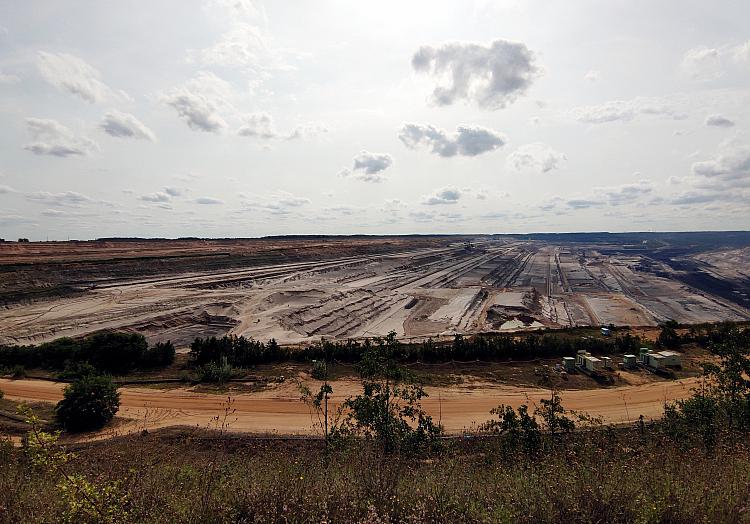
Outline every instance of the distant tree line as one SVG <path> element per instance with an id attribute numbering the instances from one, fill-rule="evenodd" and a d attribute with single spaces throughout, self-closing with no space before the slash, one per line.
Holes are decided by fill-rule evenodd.
<path id="1" fill-rule="evenodd" d="M 642 343 L 640 338 L 629 334 L 608 338 L 575 336 L 545 333 L 517 336 L 493 334 L 468 336 L 456 335 L 452 342 L 437 342 L 430 339 L 420 343 L 402 343 L 393 349 L 393 358 L 402 363 L 422 362 L 433 363 L 456 361 L 482 361 L 526 360 L 538 358 L 550 358 L 573 355 L 581 349 L 595 354 L 604 355 L 619 353 L 636 352 Z M 347 363 L 358 363 L 377 344 L 377 340 L 335 342 L 326 340 L 304 347 L 281 347 L 273 338 L 268 343 L 231 335 L 222 337 L 198 338 L 191 345 L 191 360 L 197 367 L 212 362 L 227 362 L 234 367 L 248 367 L 259 364 L 294 361 L 307 362 L 314 360 L 337 361 Z"/>
<path id="2" fill-rule="evenodd" d="M 171 364 L 175 357 L 175 349 L 171 342 L 157 343 L 150 347 L 142 334 L 114 333 L 98 333 L 81 339 L 63 338 L 37 345 L 20 345 L 0 346 L 0 368 L 9 368 L 17 366 L 55 370 L 71 370 L 80 369 L 82 365 L 92 366 L 98 373 L 117 375 L 125 374 L 137 368 L 152 368 L 161 367 Z"/>

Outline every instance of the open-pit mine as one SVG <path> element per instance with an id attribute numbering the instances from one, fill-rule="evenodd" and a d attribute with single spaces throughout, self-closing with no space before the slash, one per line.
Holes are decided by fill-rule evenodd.
<path id="1" fill-rule="evenodd" d="M 339 339 L 370 337 L 395 331 L 400 338 L 436 337 L 464 333 L 596 325 L 652 326 L 671 319 L 685 324 L 750 319 L 750 248 L 745 237 L 728 236 L 726 245 L 675 236 L 676 241 L 665 238 L 583 234 L 579 236 L 380 237 L 234 240 L 118 240 L 60 243 L 1 243 L 0 251 L 0 343 L 35 343 L 65 336 L 78 336 L 101 330 L 140 332 L 152 341 L 169 340 L 184 348 L 197 336 L 236 334 L 263 340 L 274 338 L 281 343 L 301 343 L 324 338 Z"/>

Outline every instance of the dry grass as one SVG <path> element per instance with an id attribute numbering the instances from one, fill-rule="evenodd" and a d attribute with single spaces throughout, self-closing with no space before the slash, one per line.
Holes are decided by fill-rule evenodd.
<path id="1" fill-rule="evenodd" d="M 264 440 L 245 437 L 222 437 L 204 432 L 179 432 L 172 430 L 80 446 L 73 468 L 100 483 L 115 479 L 125 479 L 132 521 L 160 523 L 187 522 L 700 522 L 750 522 L 750 449 L 746 443 L 725 437 L 712 453 L 673 442 L 650 428 L 644 436 L 632 429 L 617 431 L 606 429 L 569 436 L 565 442 L 547 443 L 545 451 L 535 457 L 503 451 L 498 441 L 480 438 L 449 442 L 442 453 L 421 459 L 383 455 L 364 441 L 327 454 L 321 441 Z M 0 522 L 59 522 L 63 507 L 55 486 L 58 479 L 29 466 L 21 450 L 4 447 L 0 453 Z"/>

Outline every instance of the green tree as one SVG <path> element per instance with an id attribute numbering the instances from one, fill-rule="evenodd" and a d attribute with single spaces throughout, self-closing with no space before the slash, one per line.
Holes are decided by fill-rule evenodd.
<path id="1" fill-rule="evenodd" d="M 537 420 L 529 414 L 527 405 L 521 405 L 516 412 L 511 406 L 500 405 L 489 412 L 497 418 L 489 420 L 480 426 L 480 431 L 488 432 L 503 437 L 506 448 L 512 452 L 521 447 L 528 453 L 537 452 L 541 447 L 541 432 Z"/>
<path id="2" fill-rule="evenodd" d="M 713 394 L 724 404 L 727 412 L 729 426 L 733 427 L 738 419 L 747 425 L 750 406 L 750 346 L 745 338 L 736 334 L 726 342 L 716 344 L 711 347 L 712 352 L 719 357 L 719 362 L 704 364 L 704 373 L 710 381 Z"/>
<path id="3" fill-rule="evenodd" d="M 575 422 L 567 416 L 568 411 L 564 408 L 558 391 L 552 390 L 550 399 L 540 399 L 541 406 L 535 410 L 535 415 L 540 416 L 546 428 L 553 437 L 558 433 L 563 432 L 569 432 L 575 429 Z"/>
<path id="4" fill-rule="evenodd" d="M 119 394 L 116 387 L 110 377 L 85 375 L 66 387 L 64 391 L 64 398 L 56 405 L 56 415 L 61 425 L 66 429 L 74 432 L 99 429 L 112 419 L 119 408 Z"/>
<path id="5" fill-rule="evenodd" d="M 677 322 L 673 320 L 669 320 L 662 325 L 660 333 L 657 338 L 657 346 L 664 347 L 670 349 L 675 349 L 679 347 L 681 340 L 679 335 L 677 334 L 676 329 L 679 326 Z"/>
<path id="6" fill-rule="evenodd" d="M 407 371 L 397 363 L 399 347 L 394 331 L 383 338 L 376 338 L 373 344 L 366 344 L 359 368 L 364 394 L 348 399 L 344 404 L 348 412 L 347 421 L 353 432 L 376 439 L 386 453 L 397 452 L 415 452 L 435 447 L 442 432 L 442 426 L 434 423 L 431 417 L 421 408 L 421 399 L 427 396 L 423 388 L 413 383 L 413 379 Z"/>
<path id="7" fill-rule="evenodd" d="M 118 375 L 126 374 L 139 365 L 148 345 L 144 337 L 140 334 L 118 333 L 98 333 L 86 339 L 82 349 L 83 359 L 87 360 L 101 372 Z"/>

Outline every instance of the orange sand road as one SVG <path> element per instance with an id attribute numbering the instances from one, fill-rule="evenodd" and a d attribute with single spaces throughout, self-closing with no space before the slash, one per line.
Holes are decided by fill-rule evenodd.
<path id="1" fill-rule="evenodd" d="M 131 420 L 117 429 L 120 433 L 175 425 L 209 427 L 214 426 L 212 419 L 223 414 L 227 399 L 226 395 L 198 393 L 185 389 L 162 390 L 139 388 L 122 388 L 120 416 Z M 642 414 L 646 419 L 657 418 L 662 415 L 664 402 L 687 397 L 699 380 L 694 378 L 604 389 L 562 391 L 561 395 L 566 408 L 602 417 L 606 422 L 619 423 L 634 421 Z M 436 419 L 440 419 L 448 432 L 456 433 L 488 420 L 490 409 L 500 404 L 516 406 L 525 403 L 532 405 L 549 396 L 549 391 L 540 388 L 474 384 L 441 388 L 426 388 L 430 396 L 423 401 L 423 406 Z M 311 415 L 307 406 L 300 402 L 297 387 L 293 382 L 288 382 L 258 393 L 232 394 L 234 413 L 227 419 L 232 431 L 260 433 L 297 434 L 310 434 L 315 432 Z M 45 381 L 0 379 L 0 388 L 8 399 L 57 402 L 62 396 L 63 384 Z M 333 398 L 334 406 L 361 389 L 356 381 L 338 381 L 332 384 L 335 392 Z M 319 385 L 311 381 L 308 385 L 314 390 Z"/>

